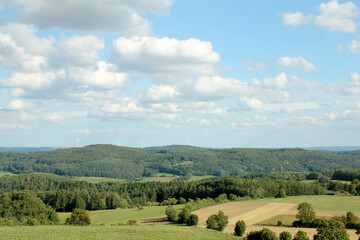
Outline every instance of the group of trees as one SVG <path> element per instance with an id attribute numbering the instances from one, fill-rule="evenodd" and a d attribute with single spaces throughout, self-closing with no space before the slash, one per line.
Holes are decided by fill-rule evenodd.
<path id="1" fill-rule="evenodd" d="M 254 174 L 289 171 L 294 172 L 318 172 L 326 170 L 333 170 L 346 167 L 353 168 L 360 165 L 360 154 L 329 153 L 325 152 L 309 151 L 298 149 L 215 149 L 180 147 L 141 149 L 115 146 L 111 145 L 94 145 L 81 148 L 60 149 L 55 151 L 26 153 L 12 152 L 0 152 L 0 170 L 15 173 L 25 173 L 40 172 L 68 176 L 85 176 L 108 177 L 120 179 L 133 180 L 153 175 L 160 172 L 175 174 L 184 177 L 194 175 L 200 176 L 205 175 L 211 175 L 223 177 L 236 176 L 244 176 L 248 174 Z"/>
<path id="2" fill-rule="evenodd" d="M 0 193 L 23 190 L 31 190 L 46 204 L 58 211 L 65 211 L 69 212 L 76 208 L 88 210 L 95 210 L 121 208 L 125 208 L 129 206 L 146 205 L 170 205 L 178 203 L 195 202 L 201 205 L 207 205 L 224 200 L 235 200 L 247 198 L 280 197 L 286 196 L 322 194 L 326 193 L 326 189 L 317 184 L 299 182 L 294 180 L 270 179 L 267 177 L 252 179 L 228 178 L 205 179 L 200 181 L 176 182 L 169 182 L 165 183 L 155 182 L 142 183 L 138 182 L 130 183 L 109 182 L 101 183 L 90 183 L 78 181 L 69 178 L 57 176 L 49 174 L 21 174 L 2 178 L 0 182 Z M 197 199 L 208 199 L 201 202 L 195 201 Z"/>
<path id="3" fill-rule="evenodd" d="M 196 214 L 192 214 L 190 209 L 189 208 L 185 206 L 181 211 L 176 210 L 173 206 L 170 206 L 166 208 L 166 212 L 165 212 L 169 221 L 174 222 L 176 222 L 180 224 L 184 224 L 188 226 L 197 226 L 199 219 L 197 215 Z"/>

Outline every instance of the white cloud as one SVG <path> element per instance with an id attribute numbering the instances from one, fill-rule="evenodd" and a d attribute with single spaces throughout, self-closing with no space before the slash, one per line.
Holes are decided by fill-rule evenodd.
<path id="1" fill-rule="evenodd" d="M 166 85 L 151 85 L 140 97 L 145 100 L 152 101 L 162 101 L 171 99 L 180 95 L 180 94 L 174 87 Z"/>
<path id="2" fill-rule="evenodd" d="M 359 95 L 360 93 L 360 74 L 356 73 L 351 73 L 350 76 L 350 81 L 344 84 L 342 89 L 340 90 L 342 91 L 344 95 Z"/>
<path id="3" fill-rule="evenodd" d="M 213 50 L 211 42 L 206 42 L 195 39 L 180 40 L 167 38 L 143 37 L 135 37 L 129 38 L 121 37 L 113 41 L 114 49 L 111 59 L 115 63 L 122 69 L 149 77 L 158 82 L 174 82 L 195 76 L 204 75 L 210 75 L 214 73 L 214 64 L 220 61 L 220 56 Z"/>
<path id="4" fill-rule="evenodd" d="M 237 105 L 239 110 L 254 110 L 261 109 L 262 107 L 262 102 L 259 100 L 255 98 L 241 97 L 240 98 Z"/>
<path id="5" fill-rule="evenodd" d="M 147 35 L 152 34 L 151 25 L 147 20 L 142 17 L 147 10 L 159 14 L 167 14 L 169 7 L 173 4 L 174 0 L 150 0 L 146 1 L 140 0 L 125 0 L 103 1 L 71 0 L 73 1 L 63 0 L 52 1 L 36 0 L 31 1 L 15 1 L 24 6 L 20 12 L 20 21 L 38 26 L 41 29 L 60 28 L 84 32 L 97 33 L 109 33 L 124 34 L 129 36 L 140 35 Z"/>
<path id="6" fill-rule="evenodd" d="M 56 77 L 56 74 L 55 74 L 51 72 L 47 72 L 43 73 L 39 72 L 40 73 L 15 73 L 11 75 L 8 79 L 0 79 L 0 85 L 4 86 L 5 87 L 14 87 L 24 89 L 35 90 L 35 91 L 39 90 L 43 90 L 46 89 L 52 84 Z"/>
<path id="7" fill-rule="evenodd" d="M 242 82 L 236 79 L 228 78 L 223 78 L 219 76 L 207 77 L 209 76 L 203 76 L 198 78 L 195 84 L 195 88 L 198 93 L 209 96 L 215 98 L 237 96 L 242 96 L 251 94 L 254 90 L 248 83 Z"/>
<path id="8" fill-rule="evenodd" d="M 285 88 L 288 84 L 288 79 L 286 74 L 284 73 L 280 73 L 274 78 L 265 78 L 263 82 L 264 87 L 271 89 L 279 90 Z"/>
<path id="9" fill-rule="evenodd" d="M 30 109 L 34 107 L 35 106 L 31 103 L 22 101 L 22 100 L 17 99 L 12 101 L 7 105 L 6 109 L 11 110 L 19 110 Z"/>
<path id="10" fill-rule="evenodd" d="M 359 16 L 359 9 L 355 4 L 351 2 L 339 3 L 338 0 L 332 0 L 327 3 L 321 3 L 319 6 L 319 10 L 320 14 L 316 16 L 308 15 L 300 12 L 292 13 L 287 13 L 283 14 L 283 25 L 287 25 L 294 26 L 303 24 L 312 23 L 317 26 L 326 29 L 326 30 L 353 33 L 357 31 L 358 23 L 353 19 Z"/>
<path id="11" fill-rule="evenodd" d="M 26 124 L 8 124 L 0 123 L 0 129 L 11 130 L 15 129 L 28 130 L 34 128 L 30 125 Z"/>
<path id="12" fill-rule="evenodd" d="M 304 15 L 306 14 L 299 12 L 295 12 L 297 13 L 284 13 L 283 16 L 282 20 L 282 24 L 286 26 L 294 26 L 306 24 L 310 22 L 312 20 L 313 16 L 309 15 Z"/>
<path id="13" fill-rule="evenodd" d="M 356 54 L 360 54 L 360 37 L 359 40 L 352 40 L 351 44 L 347 45 L 346 48 L 348 48 L 352 53 Z"/>
<path id="14" fill-rule="evenodd" d="M 56 113 L 47 113 L 49 114 L 45 114 L 43 117 L 43 120 L 50 122 L 58 123 L 62 123 L 64 122 L 64 118 L 60 115 Z"/>
<path id="15" fill-rule="evenodd" d="M 79 130 L 74 130 L 74 133 L 87 134 L 91 134 L 91 130 L 87 129 L 81 129 Z"/>
<path id="16" fill-rule="evenodd" d="M 290 99 L 290 94 L 288 92 L 284 91 L 275 91 L 269 90 L 271 91 L 267 91 L 268 96 L 272 102 L 281 103 L 285 103 L 289 101 Z"/>
<path id="17" fill-rule="evenodd" d="M 103 112 L 112 113 L 142 113 L 147 111 L 147 110 L 140 106 L 138 106 L 136 102 L 134 102 L 127 98 L 124 98 L 122 102 L 118 103 L 105 102 L 101 109 Z"/>
<path id="18" fill-rule="evenodd" d="M 97 37 L 93 35 L 87 35 L 85 36 L 77 36 L 63 40 L 63 41 L 59 42 L 59 49 L 57 54 L 52 55 L 51 60 L 51 65 L 59 68 L 66 66 L 81 66 L 85 67 L 90 65 L 97 61 L 98 57 L 98 52 L 105 48 L 104 41 L 102 38 Z"/>
<path id="19" fill-rule="evenodd" d="M 286 68 L 290 68 L 293 67 L 299 70 L 307 72 L 312 72 L 316 70 L 317 70 L 316 66 L 308 61 L 301 57 L 294 58 L 286 57 L 281 57 L 277 60 L 277 64 L 282 67 Z"/>
<path id="20" fill-rule="evenodd" d="M 264 63 L 260 62 L 256 62 L 250 59 L 246 59 L 248 60 L 244 60 L 241 64 L 247 71 L 252 72 L 264 71 L 267 70 L 267 66 Z"/>
<path id="21" fill-rule="evenodd" d="M 72 72 L 68 75 L 77 82 L 84 84 L 86 86 L 91 86 L 96 88 L 105 89 L 123 88 L 129 84 L 132 80 L 128 74 L 124 73 L 118 73 L 113 70 L 114 66 L 112 64 L 108 64 L 102 61 L 101 61 L 96 64 L 98 69 L 94 71 L 86 69 L 80 68 Z"/>
<path id="22" fill-rule="evenodd" d="M 297 76 L 292 76 L 290 81 L 290 85 L 294 86 L 298 89 L 300 90 L 311 91 L 325 90 L 328 86 L 322 83 L 316 82 L 312 80 L 308 79 L 304 79 Z"/>

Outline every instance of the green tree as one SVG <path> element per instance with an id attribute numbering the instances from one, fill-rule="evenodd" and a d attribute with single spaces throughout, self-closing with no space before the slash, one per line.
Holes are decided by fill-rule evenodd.
<path id="1" fill-rule="evenodd" d="M 89 225 L 91 222 L 90 218 L 87 211 L 80 209 L 74 209 L 71 215 L 66 219 L 65 224 L 72 225 Z"/>
<path id="2" fill-rule="evenodd" d="M 298 219 L 302 226 L 310 227 L 312 223 L 316 218 L 316 214 L 312 207 L 310 203 L 304 202 L 300 204 L 299 204 L 297 208 L 298 212 L 296 216 L 297 220 Z"/>
<path id="3" fill-rule="evenodd" d="M 191 226 L 197 226 L 199 219 L 197 215 L 195 214 L 191 214 L 189 218 L 186 223 L 186 225 Z"/>
<path id="4" fill-rule="evenodd" d="M 308 237 L 306 232 L 299 230 L 295 235 L 293 239 L 294 240 L 310 240 L 309 237 Z"/>
<path id="5" fill-rule="evenodd" d="M 290 232 L 284 231 L 285 232 L 281 232 L 279 236 L 279 240 L 293 240 L 292 236 Z"/>
<path id="6" fill-rule="evenodd" d="M 177 222 L 179 218 L 179 211 L 174 208 L 173 206 L 170 206 L 166 208 L 165 212 L 169 221 L 173 222 Z"/>
<path id="7" fill-rule="evenodd" d="M 210 216 L 209 217 L 206 222 L 207 226 L 207 228 L 217 230 L 222 232 L 228 223 L 228 216 L 224 215 L 224 212 L 220 211 L 219 210 L 218 214 L 214 214 Z"/>
<path id="8" fill-rule="evenodd" d="M 240 236 L 241 238 L 244 234 L 246 229 L 246 225 L 244 221 L 240 220 L 242 221 L 238 220 L 240 221 L 237 221 L 234 229 L 234 235 L 236 236 Z"/>
<path id="9" fill-rule="evenodd" d="M 327 220 L 322 222 L 317 228 L 317 233 L 318 234 L 314 235 L 314 240 L 348 240 L 350 239 L 345 227 L 344 223 L 341 222 L 337 220 L 331 219 L 332 220 Z"/>
<path id="10" fill-rule="evenodd" d="M 181 211 L 178 216 L 178 222 L 183 224 L 187 224 L 186 223 L 190 217 L 191 213 L 191 211 L 186 207 L 184 207 Z"/>
<path id="11" fill-rule="evenodd" d="M 279 240 L 279 239 L 276 235 L 276 233 L 272 231 L 267 228 L 264 228 L 264 229 L 257 231 L 253 231 L 248 234 L 247 239 L 248 240 Z"/>

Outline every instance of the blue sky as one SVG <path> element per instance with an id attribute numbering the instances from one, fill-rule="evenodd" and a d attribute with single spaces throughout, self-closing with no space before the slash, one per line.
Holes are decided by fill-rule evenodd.
<path id="1" fill-rule="evenodd" d="M 50 1 L 0 0 L 0 146 L 34 146 L 75 147 L 79 138 L 79 146 L 102 143 L 136 147 L 175 144 L 188 144 L 207 147 L 295 147 L 360 145 L 360 3 L 356 1 L 329 0 L 325 1 L 275 1 L 153 0 L 108 0 L 104 1 L 66 0 Z"/>

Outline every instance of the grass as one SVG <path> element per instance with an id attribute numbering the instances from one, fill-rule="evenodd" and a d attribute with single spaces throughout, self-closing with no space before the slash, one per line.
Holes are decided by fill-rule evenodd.
<path id="1" fill-rule="evenodd" d="M 239 239 L 229 234 L 226 234 L 216 231 L 206 229 L 202 229 L 194 227 L 177 226 L 173 225 L 154 225 L 132 226 L 68 226 L 61 225 L 57 226 L 13 227 L 0 227 L 1 239 L 14 240 L 31 240 L 29 239 L 46 240 L 50 239 L 55 240 L 75 239 L 80 240 L 87 240 L 91 239 L 102 240 L 123 239 L 130 240 L 146 240 L 150 239 L 163 240 L 173 239 L 171 240 L 184 240 L 182 239 L 193 240 L 203 239 L 212 240 L 232 240 Z"/>
<path id="2" fill-rule="evenodd" d="M 73 177 L 73 179 L 80 181 L 84 181 L 93 183 L 106 182 L 124 182 L 125 180 L 111 178 L 97 177 Z"/>
<path id="3" fill-rule="evenodd" d="M 284 203 L 292 203 L 299 204 L 303 202 L 309 202 L 313 207 L 315 211 L 328 212 L 343 212 L 344 214 L 349 211 L 351 211 L 354 213 L 360 214 L 360 210 L 359 206 L 360 200 L 360 196 L 333 195 L 320 195 L 318 196 L 299 196 L 283 198 L 271 199 L 267 199 L 253 200 L 256 201 L 261 202 Z M 295 206 L 292 210 L 296 210 Z"/>
<path id="4" fill-rule="evenodd" d="M 187 181 L 195 181 L 209 178 L 213 178 L 215 176 L 211 175 L 205 175 L 203 176 L 191 176 L 191 178 Z"/>
<path id="5" fill-rule="evenodd" d="M 15 175 L 15 174 L 8 172 L 4 172 L 0 171 L 0 177 L 7 176 Z"/>
<path id="6" fill-rule="evenodd" d="M 136 208 L 128 209 L 104 210 L 94 211 L 90 211 L 89 214 L 91 221 L 91 223 L 96 225 L 103 224 L 107 225 L 121 223 L 125 223 L 130 220 L 137 220 L 137 221 L 165 216 L 165 210 L 168 206 L 158 206 L 154 207 L 145 207 L 141 211 Z M 59 218 L 61 223 L 64 223 L 67 217 L 69 217 L 71 213 L 58 213 Z M 177 210 L 181 208 L 185 205 L 176 205 L 174 206 Z"/>

